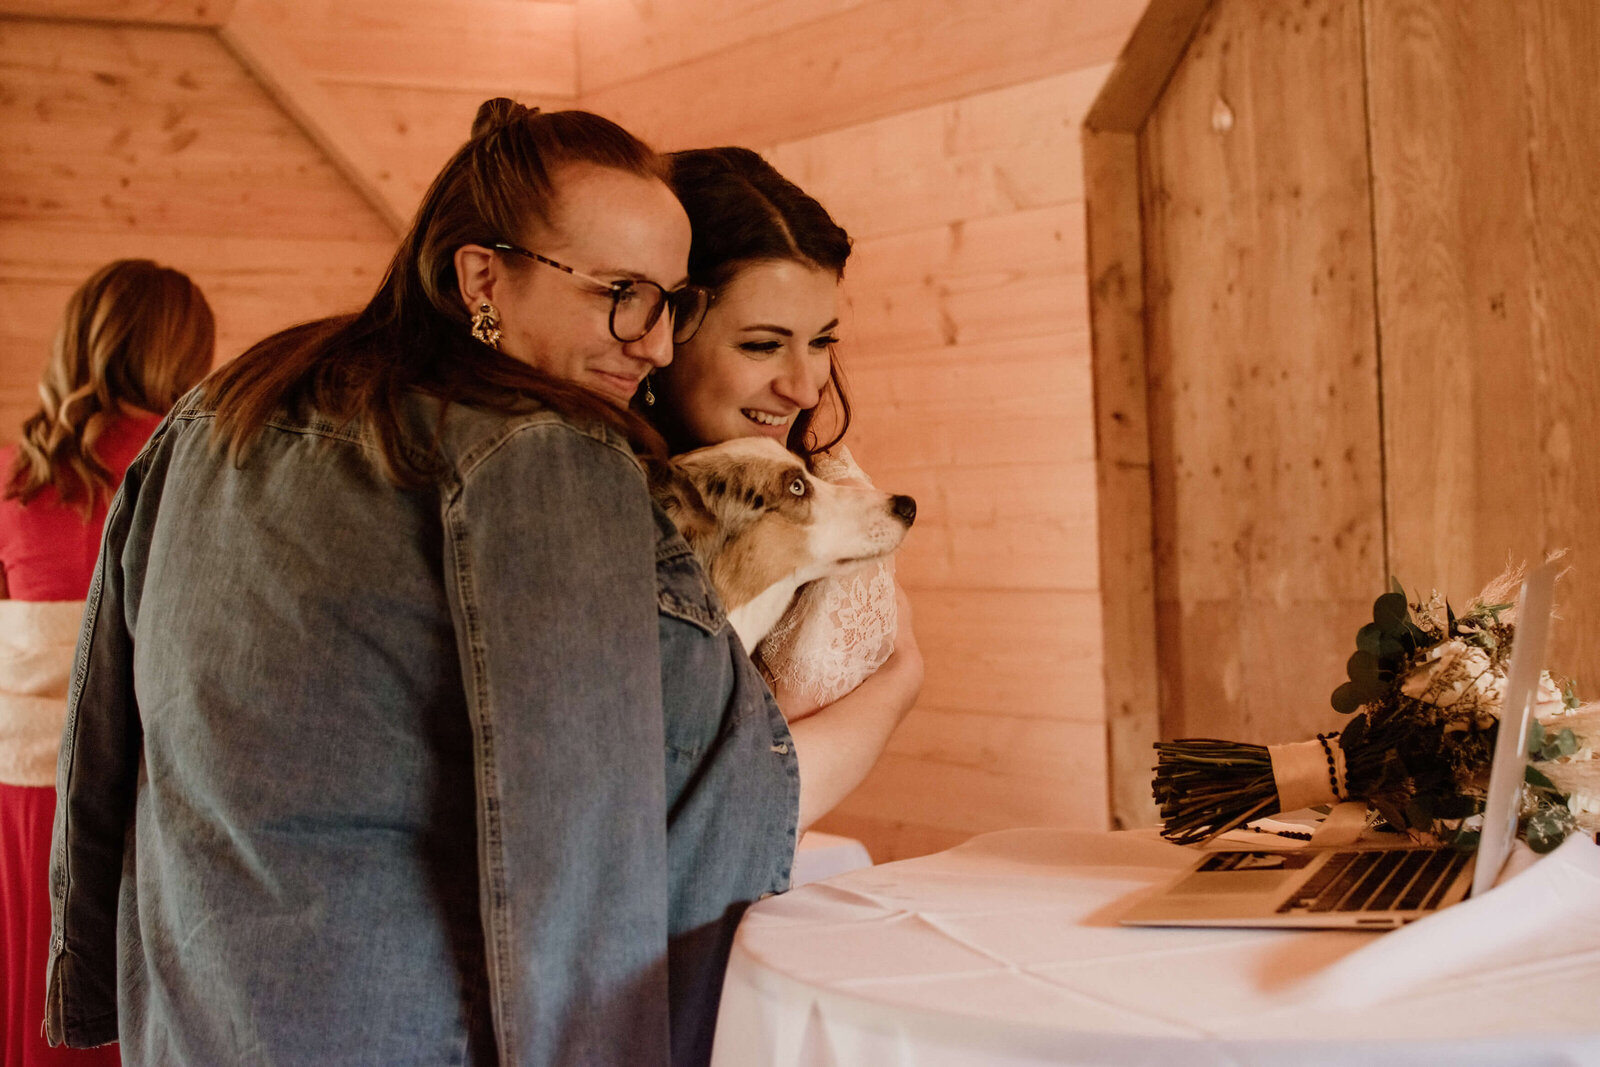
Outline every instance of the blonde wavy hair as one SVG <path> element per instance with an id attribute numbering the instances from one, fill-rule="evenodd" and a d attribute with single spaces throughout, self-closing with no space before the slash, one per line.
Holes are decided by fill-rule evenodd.
<path id="1" fill-rule="evenodd" d="M 113 476 L 96 454 L 96 444 L 115 416 L 127 408 L 163 413 L 206 374 L 213 358 L 215 333 L 213 314 L 202 292 L 186 274 L 143 259 L 113 261 L 90 277 L 70 296 L 39 391 L 42 407 L 23 423 L 16 460 L 6 482 L 4 496 L 25 502 L 52 485 L 63 502 L 77 502 L 87 515 L 97 500 L 111 497 Z"/>

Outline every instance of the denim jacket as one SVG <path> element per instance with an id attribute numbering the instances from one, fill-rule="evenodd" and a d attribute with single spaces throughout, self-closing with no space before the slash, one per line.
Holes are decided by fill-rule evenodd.
<path id="1" fill-rule="evenodd" d="M 632 452 L 610 431 L 577 427 L 548 412 L 496 415 L 414 398 L 405 414 L 414 440 L 437 440 L 446 473 L 425 490 L 399 490 L 383 478 L 359 435 L 318 419 L 275 418 L 240 465 L 211 444 L 212 414 L 196 393 L 179 404 L 132 467 L 111 509 L 80 638 L 60 759 L 51 882 L 54 922 L 47 1004 L 50 1041 L 86 1046 L 120 1038 L 128 1064 L 651 1064 L 704 1062 L 734 924 L 750 900 L 787 887 L 795 842 L 798 773 L 787 728 L 687 545 L 651 502 Z"/>

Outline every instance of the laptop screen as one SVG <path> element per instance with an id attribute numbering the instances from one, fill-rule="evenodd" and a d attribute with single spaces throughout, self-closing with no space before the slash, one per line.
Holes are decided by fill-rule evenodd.
<path id="1" fill-rule="evenodd" d="M 1492 888 L 1511 850 L 1517 829 L 1526 763 L 1528 725 L 1545 658 L 1553 599 L 1555 564 L 1548 561 L 1530 572 L 1524 581 L 1517 607 L 1515 636 L 1502 703 L 1471 893 L 1475 897 Z"/>

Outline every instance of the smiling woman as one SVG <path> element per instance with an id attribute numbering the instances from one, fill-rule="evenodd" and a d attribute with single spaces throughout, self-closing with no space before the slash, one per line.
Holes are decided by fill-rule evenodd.
<path id="1" fill-rule="evenodd" d="M 706 305 L 702 289 L 683 287 L 683 249 L 689 241 L 689 223 L 669 188 L 656 177 L 579 162 L 566 164 L 551 177 L 556 193 L 546 210 L 532 215 L 525 234 L 511 234 L 512 241 L 464 244 L 453 254 L 460 295 L 469 313 L 487 306 L 494 310 L 500 332 L 496 348 L 555 377 L 591 388 L 618 406 L 625 408 L 647 373 L 670 362 L 675 324 L 697 325 Z M 543 250 L 535 253 L 512 240 Z"/>
<path id="2" fill-rule="evenodd" d="M 672 364 L 655 372 L 644 409 L 678 452 L 744 437 L 763 436 L 782 442 L 825 480 L 871 485 L 842 444 L 851 414 L 834 356 L 839 320 L 839 284 L 852 246 L 849 236 L 818 203 L 750 149 L 727 147 L 673 153 L 672 183 L 693 224 L 689 280 L 711 290 L 711 304 L 698 331 L 677 345 Z M 862 781 L 920 691 L 924 667 L 910 627 L 910 605 L 894 583 L 890 556 L 805 585 L 769 635 L 752 651 L 792 728 L 801 771 L 800 828 L 825 814 Z M 812 424 L 819 407 L 828 400 L 838 406 L 837 432 L 820 442 Z"/>
<path id="3" fill-rule="evenodd" d="M 798 414 L 815 409 L 830 381 L 831 355 L 838 323 L 838 277 L 834 272 L 789 258 L 750 262 L 717 292 L 713 310 L 690 340 L 679 345 L 672 365 L 659 374 L 674 424 L 674 438 L 697 444 L 710 444 L 742 436 L 761 435 L 786 443 Z"/>

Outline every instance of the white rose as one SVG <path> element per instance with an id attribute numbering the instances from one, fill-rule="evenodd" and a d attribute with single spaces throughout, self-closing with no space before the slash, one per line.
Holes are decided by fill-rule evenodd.
<path id="1" fill-rule="evenodd" d="M 1402 679 L 1401 690 L 1406 696 L 1440 707 L 1448 707 L 1464 700 L 1474 704 L 1498 706 L 1504 688 L 1504 678 L 1500 671 L 1494 669 L 1487 651 L 1458 639 L 1451 639 L 1428 650 L 1423 661 Z"/>

